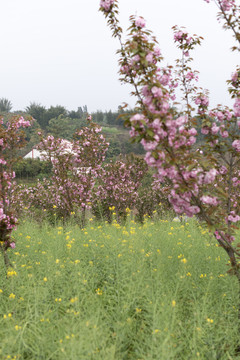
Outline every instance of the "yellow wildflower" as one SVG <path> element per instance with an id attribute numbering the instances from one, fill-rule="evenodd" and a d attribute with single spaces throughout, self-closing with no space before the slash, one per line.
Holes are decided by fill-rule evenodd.
<path id="1" fill-rule="evenodd" d="M 207 318 L 207 322 L 209 323 L 213 323 L 215 321 L 213 319 Z"/>
<path id="2" fill-rule="evenodd" d="M 187 259 L 185 258 L 184 258 L 180 261 L 185 264 L 186 262 L 187 264 Z"/>

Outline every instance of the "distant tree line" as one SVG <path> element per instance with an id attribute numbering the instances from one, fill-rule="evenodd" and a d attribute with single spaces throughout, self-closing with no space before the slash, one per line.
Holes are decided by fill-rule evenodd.
<path id="1" fill-rule="evenodd" d="M 80 106 L 76 110 L 67 110 L 64 106 L 58 105 L 47 108 L 35 102 L 33 102 L 23 110 L 15 112 L 22 115 L 25 119 L 31 117 L 35 119 L 32 126 L 24 130 L 26 134 L 27 145 L 20 151 L 19 155 L 23 157 L 39 142 L 39 137 L 37 133 L 41 130 L 46 135 L 52 135 L 57 138 L 63 138 L 68 140 L 72 140 L 74 132 L 78 129 L 88 125 L 86 119 L 88 112 L 87 105 Z M 93 121 L 102 126 L 103 134 L 109 143 L 109 148 L 106 154 L 106 161 L 115 160 L 121 155 L 135 154 L 140 155 L 144 155 L 144 149 L 140 143 L 132 143 L 128 131 L 124 126 L 124 115 L 131 113 L 131 110 L 125 110 L 120 107 L 115 111 L 105 111 L 99 110 L 91 113 Z M 15 170 L 18 178 L 41 178 L 48 175 L 49 171 L 48 167 L 38 160 L 24 159 Z M 12 116 L 12 105 L 11 101 L 5 98 L 0 98 L 0 115 L 7 121 L 8 117 Z M 196 117 L 197 124 L 196 128 L 198 132 L 196 148 L 203 140 L 203 136 L 201 133 L 201 117 Z"/>
<path id="2" fill-rule="evenodd" d="M 19 155 L 23 157 L 29 152 L 38 144 L 39 140 L 38 132 L 40 131 L 47 135 L 52 135 L 57 138 L 63 138 L 68 140 L 72 140 L 74 132 L 78 129 L 87 126 L 86 120 L 88 112 L 87 105 L 80 106 L 75 110 L 68 110 L 63 106 L 60 105 L 47 107 L 35 102 L 31 102 L 25 109 L 11 112 L 13 107 L 11 101 L 5 98 L 0 98 L 0 115 L 6 120 L 14 114 L 20 114 L 26 119 L 34 118 L 33 125 L 25 130 L 27 143 L 25 147 L 19 151 Z M 121 155 L 126 155 L 131 153 L 138 154 L 143 154 L 144 150 L 141 144 L 131 143 L 128 130 L 124 126 L 124 114 L 129 113 L 131 110 L 124 110 L 120 107 L 115 111 L 110 110 L 106 111 L 98 110 L 91 113 L 93 121 L 99 124 L 102 128 L 103 134 L 109 143 L 109 148 L 106 155 L 106 161 L 114 160 Z M 15 170 L 17 178 L 24 179 L 48 177 L 49 170 L 40 160 L 24 159 Z"/>
<path id="3" fill-rule="evenodd" d="M 39 139 L 37 132 L 41 130 L 47 135 L 52 135 L 55 137 L 71 140 L 76 130 L 87 125 L 86 116 L 87 118 L 88 110 L 87 105 L 80 106 L 75 110 L 67 110 L 64 106 L 58 105 L 47 108 L 36 102 L 32 102 L 23 110 L 15 112 L 24 116 L 24 118 L 29 117 L 33 117 L 35 120 L 32 127 L 26 129 L 27 141 L 26 147 L 22 149 L 20 155 L 24 156 L 38 143 Z M 106 111 L 98 110 L 91 113 L 93 121 L 102 126 L 104 135 L 110 144 L 106 157 L 107 161 L 111 159 L 117 158 L 120 154 L 125 155 L 132 153 L 139 154 L 145 154 L 142 145 L 138 143 L 131 143 L 128 131 L 124 126 L 124 115 L 131 113 L 133 110 L 123 109 L 119 106 L 116 112 L 111 110 Z M 12 102 L 6 98 L 0 98 L 0 116 L 2 115 L 6 119 L 12 115 Z M 201 133 L 201 117 L 196 115 L 196 120 L 197 124 L 196 128 L 198 132 L 196 147 L 203 141 L 203 136 Z"/>

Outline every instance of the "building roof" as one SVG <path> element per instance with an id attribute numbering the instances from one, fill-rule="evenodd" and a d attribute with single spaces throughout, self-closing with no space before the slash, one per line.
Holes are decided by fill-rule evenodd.
<path id="1" fill-rule="evenodd" d="M 35 159 L 40 158 L 38 159 L 43 160 L 43 156 L 47 154 L 46 153 L 45 151 L 40 151 L 34 148 L 29 152 L 29 153 L 24 156 L 24 159 L 29 158 Z"/>

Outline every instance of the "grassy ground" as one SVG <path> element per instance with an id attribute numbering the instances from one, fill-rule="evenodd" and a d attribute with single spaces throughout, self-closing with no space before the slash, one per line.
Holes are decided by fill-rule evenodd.
<path id="1" fill-rule="evenodd" d="M 237 327 L 237 296 L 238 288 L 235 278 L 225 274 L 227 259 L 222 249 L 217 247 L 214 240 L 210 238 L 205 230 L 197 226 L 195 222 L 181 223 L 162 221 L 154 223 L 149 220 L 143 225 L 138 225 L 129 219 L 125 227 L 116 224 L 91 224 L 83 230 L 73 226 L 68 228 L 41 226 L 28 222 L 21 225 L 14 234 L 18 247 L 8 252 L 15 268 L 9 271 L 7 279 L 2 265 L 0 272 L 0 359 L 84 360 L 88 359 L 101 360 L 154 359 L 158 360 L 231 359 L 240 359 L 233 353 L 239 338 Z"/>

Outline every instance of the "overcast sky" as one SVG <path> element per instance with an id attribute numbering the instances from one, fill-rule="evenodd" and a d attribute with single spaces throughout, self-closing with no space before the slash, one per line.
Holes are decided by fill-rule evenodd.
<path id="1" fill-rule="evenodd" d="M 134 99 L 129 96 L 131 90 L 128 86 L 120 84 L 118 80 L 118 70 L 116 50 L 118 49 L 118 43 L 116 39 L 112 39 L 104 17 L 98 10 L 100 0 L 1 0 L 0 5 L 1 16 L 0 27 L 1 39 L 0 96 L 11 100 L 14 110 L 24 110 L 32 101 L 47 106 L 63 105 L 69 110 L 75 110 L 80 106 L 87 105 L 89 112 L 100 110 L 114 110 L 124 102 L 134 105 Z M 216 19 L 217 10 L 213 3 L 208 4 L 202 0 L 119 0 L 120 17 L 123 28 L 127 29 L 129 16 L 135 14 L 143 16 L 147 22 L 147 27 L 153 31 L 157 38 L 164 57 L 164 64 L 173 64 L 179 54 L 174 45 L 171 27 L 175 25 L 184 26 L 191 33 L 195 33 L 204 37 L 204 43 L 194 52 L 195 60 L 193 68 L 200 71 L 200 86 L 210 89 L 212 107 L 219 103 L 230 105 L 232 104 L 227 92 L 225 82 L 231 75 L 239 61 L 239 54 L 230 52 L 230 47 L 234 44 L 231 32 L 225 32 Z"/>

